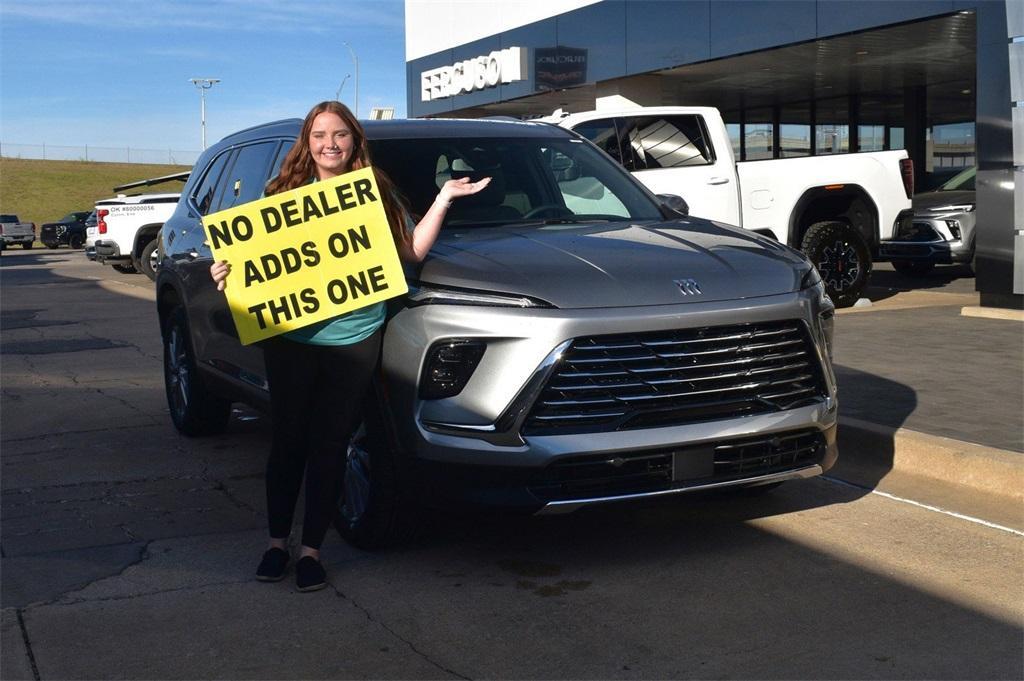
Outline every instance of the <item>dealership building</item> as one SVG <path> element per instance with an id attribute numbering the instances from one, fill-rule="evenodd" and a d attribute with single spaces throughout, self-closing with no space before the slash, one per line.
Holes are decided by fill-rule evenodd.
<path id="1" fill-rule="evenodd" d="M 906 148 L 914 162 L 918 192 L 966 168 L 977 165 L 977 285 L 984 306 L 1024 307 L 1024 58 L 1024 0 L 438 0 L 405 0 L 407 107 L 409 117 L 460 117 L 509 116 L 520 118 L 632 106 L 713 106 L 722 111 L 738 161 Z"/>

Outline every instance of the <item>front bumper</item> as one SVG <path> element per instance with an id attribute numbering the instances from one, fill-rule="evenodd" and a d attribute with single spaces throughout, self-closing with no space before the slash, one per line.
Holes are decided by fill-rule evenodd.
<path id="1" fill-rule="evenodd" d="M 949 264 L 970 262 L 973 256 L 973 248 L 974 212 L 936 215 L 916 215 L 911 225 L 902 229 L 891 240 L 880 242 L 880 260 L 911 260 L 928 261 L 940 264 Z"/>
<path id="2" fill-rule="evenodd" d="M 608 309 L 552 310 L 439 305 L 405 309 L 391 320 L 384 342 L 383 361 L 400 449 L 410 455 L 429 496 L 490 506 L 515 507 L 548 513 L 571 510 L 582 505 L 727 486 L 759 484 L 820 474 L 832 466 L 837 456 L 835 433 L 838 412 L 835 379 L 827 353 L 825 334 L 819 315 L 833 308 L 815 288 L 796 293 L 730 302 Z M 621 333 L 688 329 L 798 319 L 805 322 L 812 335 L 815 357 L 824 377 L 826 393 L 820 398 L 790 409 L 723 419 L 602 432 L 524 434 L 523 422 L 544 383 L 551 357 L 572 338 Z M 416 392 L 427 349 L 436 341 L 458 338 L 484 340 L 488 347 L 472 377 L 457 397 L 421 401 Z M 734 470 L 716 463 L 723 451 L 754 441 L 768 441 L 749 464 Z M 794 436 L 813 439 L 814 445 L 792 458 L 786 448 Z"/>

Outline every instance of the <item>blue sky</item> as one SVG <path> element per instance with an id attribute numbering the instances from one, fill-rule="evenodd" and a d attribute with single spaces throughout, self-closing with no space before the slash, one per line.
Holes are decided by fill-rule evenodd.
<path id="1" fill-rule="evenodd" d="M 394 106 L 398 117 L 406 116 L 403 0 L 201 0 L 1 0 L 0 5 L 0 141 L 12 144 L 82 145 L 185 150 L 200 150 L 200 96 L 188 78 L 214 77 L 222 80 L 207 93 L 207 144 L 234 131 L 269 120 L 303 116 L 315 102 L 333 98 L 346 74 L 350 74 L 340 98 L 351 107 L 354 103 L 355 71 L 346 40 L 359 58 L 359 114 L 365 118 L 371 106 Z"/>

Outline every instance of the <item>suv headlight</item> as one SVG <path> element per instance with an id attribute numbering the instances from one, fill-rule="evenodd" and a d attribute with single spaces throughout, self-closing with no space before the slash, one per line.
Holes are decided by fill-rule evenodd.
<path id="1" fill-rule="evenodd" d="M 499 307 L 538 308 L 552 308 L 551 304 L 541 300 L 527 296 L 519 296 L 511 294 L 432 286 L 409 282 L 408 305 L 412 307 L 435 304 L 488 306 Z"/>

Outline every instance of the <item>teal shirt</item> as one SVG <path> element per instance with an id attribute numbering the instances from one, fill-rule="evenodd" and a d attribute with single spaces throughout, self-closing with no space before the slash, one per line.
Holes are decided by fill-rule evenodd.
<path id="1" fill-rule="evenodd" d="M 383 325 L 386 311 L 386 303 L 378 302 L 353 311 L 282 334 L 287 340 L 313 345 L 336 346 L 356 343 L 370 336 Z"/>
<path id="2" fill-rule="evenodd" d="M 378 302 L 353 311 L 282 334 L 288 340 L 312 345 L 337 346 L 357 343 L 367 338 L 384 324 L 386 313 L 386 303 Z M 415 224 L 407 213 L 405 217 L 407 231 L 411 231 Z M 315 177 L 309 184 L 316 182 Z"/>

